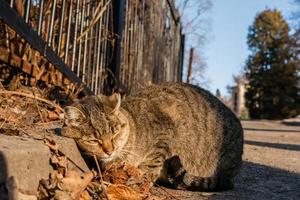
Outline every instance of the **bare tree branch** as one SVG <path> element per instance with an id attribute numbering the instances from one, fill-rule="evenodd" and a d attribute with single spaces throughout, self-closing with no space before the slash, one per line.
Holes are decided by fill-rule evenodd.
<path id="1" fill-rule="evenodd" d="M 189 52 L 190 48 L 194 48 L 194 57 L 192 65 L 191 76 L 191 83 L 202 86 L 207 87 L 209 82 L 205 76 L 206 62 L 203 55 L 203 48 L 206 41 L 207 32 L 208 28 L 208 21 L 205 17 L 205 14 L 209 11 L 212 6 L 211 0 L 175 0 L 177 10 L 179 10 L 183 29 L 183 33 L 186 35 L 185 62 L 184 77 L 186 77 L 186 72 L 187 72 L 186 68 L 188 64 L 188 60 Z"/>

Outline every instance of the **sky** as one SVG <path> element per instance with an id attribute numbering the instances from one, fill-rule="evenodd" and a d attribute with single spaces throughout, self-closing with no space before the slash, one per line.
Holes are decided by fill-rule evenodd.
<path id="1" fill-rule="evenodd" d="M 204 76 L 210 80 L 209 89 L 215 95 L 216 89 L 220 89 L 222 95 L 228 95 L 226 87 L 233 84 L 233 75 L 237 75 L 242 71 L 245 61 L 249 54 L 247 43 L 247 39 L 248 27 L 252 24 L 257 13 L 267 8 L 273 9 L 275 8 L 281 11 L 285 19 L 288 20 L 293 9 L 293 5 L 291 4 L 291 0 L 212 0 L 213 4 L 211 11 L 209 11 L 208 18 L 210 18 L 211 26 L 208 36 L 208 41 L 203 52 L 207 63 L 207 68 Z"/>

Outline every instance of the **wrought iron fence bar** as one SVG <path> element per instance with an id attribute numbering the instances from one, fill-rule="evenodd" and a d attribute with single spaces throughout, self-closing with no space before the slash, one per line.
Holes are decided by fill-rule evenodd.
<path id="1" fill-rule="evenodd" d="M 132 63 L 132 55 L 133 57 L 132 51 L 133 33 L 134 29 L 133 27 L 134 25 L 133 20 L 134 16 L 133 11 L 134 11 L 134 7 L 135 6 L 131 5 L 135 2 L 131 1 L 131 4 L 129 12 L 129 34 L 128 51 L 128 59 L 129 57 L 128 64 L 129 65 L 128 70 L 127 83 L 129 88 L 131 88 L 131 82 L 132 72 L 134 67 Z"/>
<path id="2" fill-rule="evenodd" d="M 39 3 L 39 14 L 38 25 L 37 29 L 38 35 L 41 35 L 42 19 L 43 17 L 44 0 L 40 0 Z"/>
<path id="3" fill-rule="evenodd" d="M 139 54 L 138 53 L 138 38 L 142 36 L 138 34 L 138 18 L 139 12 L 138 14 L 139 6 L 139 2 L 137 2 L 135 7 L 134 20 L 134 49 L 133 49 L 135 56 L 133 56 L 135 69 L 134 70 L 132 84 L 133 85 L 137 82 L 139 74 L 138 73 L 138 62 L 137 64 Z"/>
<path id="4" fill-rule="evenodd" d="M 93 45 L 94 37 L 93 39 L 94 31 L 94 26 L 92 26 L 87 34 L 88 36 L 88 47 L 87 64 L 87 85 L 92 85 L 92 68 L 94 67 L 92 63 L 92 48 L 94 44 Z M 90 1 L 89 6 L 89 12 L 88 16 L 90 20 L 90 23 L 87 25 L 91 26 L 91 23 L 93 19 L 94 2 Z M 93 89 L 92 90 L 93 92 Z"/>
<path id="5" fill-rule="evenodd" d="M 70 41 L 70 33 L 72 18 L 72 12 L 73 0 L 70 0 L 69 12 L 68 19 L 67 33 L 66 38 L 65 51 L 64 55 L 64 59 L 65 63 L 69 63 L 68 60 L 69 43 Z"/>
<path id="6" fill-rule="evenodd" d="M 100 23 L 101 19 L 100 19 L 96 22 L 95 27 L 95 33 L 94 50 L 92 71 L 92 82 L 91 86 L 92 90 L 96 95 L 98 92 L 97 83 L 98 79 L 97 75 L 98 69 L 99 68 L 97 60 L 99 57 L 100 56 L 98 50 L 100 47 L 100 41 L 101 39 L 99 35 L 100 29 Z M 100 9 L 103 5 L 103 2 L 100 2 L 97 6 L 96 10 L 99 6 Z"/>
<path id="7" fill-rule="evenodd" d="M 99 70 L 101 70 L 100 65 L 100 59 L 101 47 L 102 41 L 101 43 L 102 27 L 102 19 L 100 19 L 98 23 L 99 25 L 98 39 L 97 41 L 98 43 L 97 48 L 98 46 L 97 52 L 96 69 L 96 74 L 95 87 L 96 95 L 99 90 L 99 88 L 100 88 L 98 84 L 101 79 L 100 80 Z M 100 72 L 101 74 L 101 71 Z"/>
<path id="8" fill-rule="evenodd" d="M 121 42 L 123 31 L 124 21 L 125 7 L 125 3 L 129 0 L 120 0 L 118 1 L 112 1 L 114 2 L 113 7 L 114 10 L 113 11 L 115 22 L 114 30 L 117 35 L 115 46 L 115 55 L 113 60 L 112 63 L 113 68 L 112 71 L 117 79 L 119 78 L 120 65 L 121 61 Z"/>
<path id="9" fill-rule="evenodd" d="M 74 34 L 73 45 L 72 57 L 72 61 L 71 68 L 73 72 L 75 68 L 75 58 L 77 45 L 76 38 L 77 40 L 77 35 L 78 29 L 77 31 L 78 25 L 79 10 L 80 0 L 77 0 L 76 3 L 75 18 L 75 25 L 74 32 L 75 30 Z"/>
<path id="10" fill-rule="evenodd" d="M 127 49 L 128 29 L 128 25 L 127 20 L 128 12 L 127 12 L 129 8 L 129 1 L 126 1 L 125 6 L 125 10 L 126 12 L 124 14 L 124 25 L 123 32 L 124 30 L 123 38 L 121 38 L 121 47 L 124 53 L 123 52 L 122 59 L 120 64 L 121 66 L 120 68 L 121 78 L 119 74 L 119 79 L 120 79 L 122 84 L 125 84 L 125 78 L 126 72 L 127 60 L 126 55 Z"/>
<path id="11" fill-rule="evenodd" d="M 101 91 L 101 84 L 103 81 L 103 77 L 101 76 L 103 73 L 103 63 L 104 59 L 103 55 L 104 49 L 104 43 L 101 39 L 101 45 L 99 55 L 100 53 L 100 59 L 99 66 L 100 72 L 99 76 L 100 74 L 99 79 L 100 87 L 98 89 L 98 93 L 102 92 Z M 105 25 L 105 21 L 103 16 L 101 19 L 101 25 L 104 26 Z M 101 38 L 105 35 L 104 30 L 104 29 L 102 26 L 101 31 Z"/>
<path id="12" fill-rule="evenodd" d="M 99 25 L 97 22 L 95 25 L 95 34 L 94 32 L 95 36 L 94 47 L 94 52 L 93 50 L 94 54 L 92 60 L 93 60 L 92 71 L 92 76 L 91 80 L 92 78 L 91 87 L 92 91 L 96 92 L 95 88 L 95 84 L 96 68 L 99 66 L 96 66 L 97 52 L 97 48 L 98 48 L 97 44 L 98 38 Z"/>
<path id="13" fill-rule="evenodd" d="M 57 55 L 47 44 L 30 26 L 26 24 L 22 17 L 18 15 L 18 13 L 13 9 L 10 6 L 5 0 L 0 0 L 0 15 L 4 22 L 13 29 L 30 44 L 33 48 L 37 50 L 45 57 L 63 74 L 73 83 L 81 85 L 82 83 L 81 81 L 76 75 Z M 89 88 L 85 87 L 83 91 L 84 93 L 88 94 L 92 94 L 91 90 Z"/>
<path id="14" fill-rule="evenodd" d="M 139 74 L 141 71 L 141 78 L 145 77 L 144 76 L 143 71 L 144 71 L 143 69 L 143 65 L 144 59 L 143 61 L 144 51 L 144 29 L 142 21 L 143 22 L 145 18 L 145 1 L 143 1 L 142 4 L 142 16 L 140 16 L 140 21 L 139 25 L 141 33 L 140 42 L 140 44 L 139 44 L 141 49 L 139 59 L 139 65 L 138 63 L 139 70 Z"/>
<path id="15" fill-rule="evenodd" d="M 79 42 L 79 49 L 77 65 L 77 74 L 79 77 L 80 73 L 81 59 L 82 52 L 81 54 L 82 50 L 82 40 L 80 37 Z M 81 15 L 80 30 L 80 36 L 83 32 L 84 25 L 85 11 L 85 0 L 82 0 L 82 10 Z"/>
<path id="16" fill-rule="evenodd" d="M 104 42 L 103 53 L 103 58 L 102 71 L 103 69 L 106 70 L 107 66 L 108 68 L 107 63 L 108 62 L 107 55 L 107 51 L 108 37 L 107 39 L 108 35 L 108 30 L 105 28 L 104 31 L 105 31 L 104 35 L 106 36 L 105 41 L 102 42 Z M 109 21 L 109 12 L 106 12 L 106 14 L 104 16 L 105 27 L 107 27 L 108 27 Z"/>
<path id="17" fill-rule="evenodd" d="M 86 83 L 87 76 L 86 69 L 87 52 L 87 45 L 88 41 L 88 37 L 87 35 L 89 34 L 85 34 L 84 37 L 84 45 L 83 56 L 83 60 L 82 77 L 82 81 Z M 89 9 L 90 3 L 87 3 L 86 12 L 85 11 L 86 15 L 85 17 L 86 19 L 84 25 L 85 30 L 88 26 L 90 20 L 89 19 Z"/>
<path id="18" fill-rule="evenodd" d="M 183 34 L 179 37 L 181 37 L 180 46 L 180 51 L 181 49 L 180 55 L 180 59 L 179 63 L 180 63 L 178 67 L 178 81 L 182 81 L 183 69 L 184 58 L 185 44 L 185 35 Z"/>
<path id="19" fill-rule="evenodd" d="M 48 45 L 51 46 L 52 42 L 52 36 L 53 32 L 54 20 L 55 14 L 56 4 L 56 0 L 53 0 L 52 2 L 52 6 L 51 17 L 49 30 L 48 35 Z"/>
<path id="20" fill-rule="evenodd" d="M 25 21 L 27 24 L 29 20 L 30 10 L 31 0 L 27 0 L 26 8 Z"/>
<path id="21" fill-rule="evenodd" d="M 60 21 L 59 28 L 59 36 L 58 41 L 57 52 L 59 56 L 60 54 L 61 49 L 62 37 L 63 28 L 65 8 L 66 1 L 63 1 L 61 9 Z"/>

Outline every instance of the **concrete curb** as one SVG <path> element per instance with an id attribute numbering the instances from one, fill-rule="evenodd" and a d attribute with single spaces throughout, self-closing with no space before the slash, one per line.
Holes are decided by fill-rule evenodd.
<path id="1" fill-rule="evenodd" d="M 3 193 L 3 187 L 9 185 L 9 180 L 14 180 L 17 188 L 20 193 L 28 195 L 36 195 L 39 182 L 42 178 L 47 179 L 49 174 L 53 170 L 50 164 L 50 150 L 44 143 L 42 140 L 36 140 L 31 138 L 14 136 L 1 135 L 0 138 L 0 193 Z M 55 136 L 53 139 L 59 146 L 59 150 L 62 152 L 82 169 L 88 172 L 88 168 L 81 156 L 74 140 L 73 139 Z M 68 169 L 80 171 L 72 162 L 68 162 Z M 0 194 L 0 199 L 4 198 Z"/>

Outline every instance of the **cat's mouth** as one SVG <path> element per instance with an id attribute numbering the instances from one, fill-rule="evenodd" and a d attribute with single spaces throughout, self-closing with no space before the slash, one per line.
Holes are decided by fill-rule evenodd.
<path id="1" fill-rule="evenodd" d="M 108 154 L 105 154 L 101 155 L 96 155 L 97 158 L 103 162 L 108 162 L 113 160 L 114 158 L 113 154 L 109 155 Z"/>
<path id="2" fill-rule="evenodd" d="M 81 152 L 84 154 L 90 157 L 92 157 L 96 156 L 97 159 L 104 162 L 108 162 L 113 160 L 113 154 L 110 155 L 106 154 L 101 154 L 93 152 L 89 152 L 88 151 L 84 152 Z"/>

